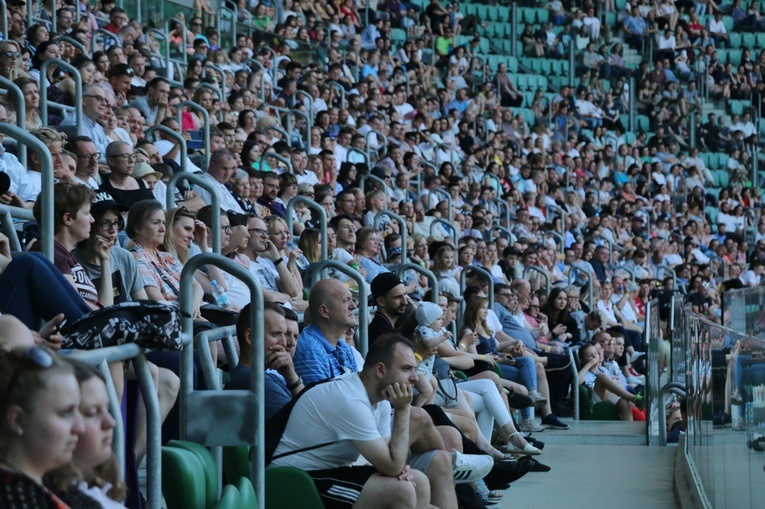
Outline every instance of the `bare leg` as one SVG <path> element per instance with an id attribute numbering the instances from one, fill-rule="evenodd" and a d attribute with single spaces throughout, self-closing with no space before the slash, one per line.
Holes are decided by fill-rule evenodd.
<path id="1" fill-rule="evenodd" d="M 461 435 L 459 430 L 451 426 L 437 426 L 436 429 L 443 441 L 443 449 L 449 451 L 455 449 L 462 453 L 463 451 L 462 435 Z"/>
<path id="2" fill-rule="evenodd" d="M 452 464 L 452 455 L 444 451 L 438 451 L 435 455 L 430 464 L 426 473 L 427 477 L 430 482 L 430 502 L 435 506 L 442 509 L 457 509 L 458 505 L 453 481 Z"/>
<path id="3" fill-rule="evenodd" d="M 380 474 L 375 474 L 367 481 L 354 505 L 354 509 L 395 509 L 399 508 L 410 509 L 414 509 L 418 507 L 417 502 L 417 492 L 413 483 L 408 481 L 401 481 L 396 478 L 384 476 Z"/>
<path id="4" fill-rule="evenodd" d="M 417 407 L 412 407 L 410 411 L 410 446 L 414 452 L 422 452 L 437 449 L 445 449 L 444 442 L 435 426 L 432 419 L 425 410 Z"/>
<path id="5" fill-rule="evenodd" d="M 536 363 L 537 383 L 537 389 L 547 401 L 541 409 L 542 417 L 545 417 L 551 413 L 552 413 L 550 395 L 549 385 L 544 367 L 540 363 Z"/>

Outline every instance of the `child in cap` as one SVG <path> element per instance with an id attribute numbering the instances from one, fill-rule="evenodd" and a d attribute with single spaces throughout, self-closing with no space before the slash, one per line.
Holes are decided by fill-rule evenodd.
<path id="1" fill-rule="evenodd" d="M 441 307 L 431 302 L 422 302 L 415 312 L 415 317 L 418 324 L 414 332 L 415 356 L 419 362 L 417 370 L 418 380 L 415 384 L 415 389 L 420 393 L 415 397 L 414 405 L 428 404 L 432 402 L 437 388 L 437 381 L 433 374 L 433 368 L 435 360 L 436 348 L 442 342 L 451 338 L 452 334 L 444 329 L 442 319 L 443 313 Z"/>

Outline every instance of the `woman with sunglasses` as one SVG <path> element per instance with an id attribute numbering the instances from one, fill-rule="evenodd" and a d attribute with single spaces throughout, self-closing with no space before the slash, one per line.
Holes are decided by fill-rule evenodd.
<path id="1" fill-rule="evenodd" d="M 0 508 L 15 508 L 40 507 L 65 509 L 69 507 L 43 485 L 43 475 L 70 462 L 84 426 L 80 410 L 80 389 L 72 368 L 44 347 L 33 347 L 0 352 L 0 444 Z"/>
<path id="2" fill-rule="evenodd" d="M 115 424 L 115 420 L 109 411 L 109 400 L 105 379 L 96 369 L 75 359 L 66 359 L 72 365 L 80 390 L 80 400 L 79 411 L 82 417 L 83 424 L 71 462 L 64 466 L 47 474 L 44 479 L 45 484 L 72 507 L 100 507 L 104 509 L 116 509 L 124 507 L 123 503 L 126 497 L 125 485 L 119 480 L 117 459 L 112 450 L 112 443 Z"/>
<path id="3" fill-rule="evenodd" d="M 0 41 L 0 76 L 12 81 L 21 77 L 28 77 L 27 73 L 21 69 L 21 47 L 16 41 L 10 40 Z"/>

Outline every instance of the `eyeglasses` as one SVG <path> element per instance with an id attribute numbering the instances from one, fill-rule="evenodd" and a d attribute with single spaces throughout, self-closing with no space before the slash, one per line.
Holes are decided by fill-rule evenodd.
<path id="1" fill-rule="evenodd" d="M 119 219 L 113 222 L 107 221 L 100 222 L 102 223 L 99 226 L 101 230 L 105 232 L 109 232 L 116 229 L 116 231 L 122 231 L 125 226 L 124 219 Z"/>
<path id="2" fill-rule="evenodd" d="M 126 154 L 122 154 L 111 156 L 111 158 L 121 158 L 126 161 L 135 161 L 136 158 L 134 154 L 130 153 L 124 153 Z"/>
<path id="3" fill-rule="evenodd" d="M 32 346 L 25 350 L 14 352 L 14 356 L 19 356 L 21 361 L 33 364 L 36 367 L 42 369 L 49 369 L 53 364 L 53 359 L 50 353 L 45 349 L 39 346 Z M 21 363 L 18 363 L 16 370 L 11 378 L 7 389 L 6 394 L 11 394 L 17 383 L 22 371 Z"/>
<path id="4" fill-rule="evenodd" d="M 253 229 L 248 229 L 248 232 L 254 232 L 258 234 L 259 236 L 263 237 L 270 238 L 270 233 L 268 230 L 264 229 L 256 228 L 251 228 Z"/>
<path id="5" fill-rule="evenodd" d="M 230 234 L 232 231 L 231 225 L 221 226 L 221 230 L 228 234 Z"/>
<path id="6" fill-rule="evenodd" d="M 103 104 L 108 102 L 107 98 L 103 96 L 93 95 L 85 95 L 82 97 L 95 99 L 96 101 Z"/>
<path id="7" fill-rule="evenodd" d="M 19 58 L 21 57 L 21 53 L 20 52 L 6 51 L 8 52 L 4 52 L 3 55 L 9 58 Z"/>
<path id="8" fill-rule="evenodd" d="M 82 160 L 86 160 L 91 159 L 96 160 L 100 159 L 100 158 L 102 154 L 101 152 L 95 152 L 97 153 L 87 154 L 82 154 L 77 156 L 78 159 Z"/>

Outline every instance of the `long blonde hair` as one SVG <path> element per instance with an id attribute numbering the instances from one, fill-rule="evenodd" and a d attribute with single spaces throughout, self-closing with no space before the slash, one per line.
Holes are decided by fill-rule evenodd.
<path id="1" fill-rule="evenodd" d="M 174 242 L 174 232 L 173 228 L 175 224 L 180 218 L 187 217 L 192 219 L 192 221 L 196 219 L 196 215 L 184 207 L 177 207 L 166 211 L 166 231 L 163 246 L 163 250 L 177 257 L 183 264 L 189 259 L 188 252 L 181 253 L 177 252 Z"/>

